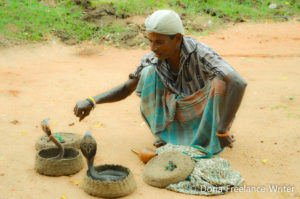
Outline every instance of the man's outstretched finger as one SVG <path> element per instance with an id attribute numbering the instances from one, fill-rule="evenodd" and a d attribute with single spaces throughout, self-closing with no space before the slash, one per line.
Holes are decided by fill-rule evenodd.
<path id="1" fill-rule="evenodd" d="M 77 110 L 75 114 L 77 117 L 82 117 L 85 113 L 85 111 L 81 111 Z"/>
<path id="2" fill-rule="evenodd" d="M 84 111 L 82 115 L 80 116 L 79 121 L 83 120 L 85 117 L 89 115 L 90 111 Z"/>

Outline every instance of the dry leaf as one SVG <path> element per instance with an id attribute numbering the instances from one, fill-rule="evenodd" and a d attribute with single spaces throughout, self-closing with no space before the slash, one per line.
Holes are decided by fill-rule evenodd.
<path id="1" fill-rule="evenodd" d="M 265 164 L 269 161 L 269 159 L 266 159 L 262 160 L 262 163 Z"/>
<path id="2" fill-rule="evenodd" d="M 75 185 L 77 186 L 81 184 L 83 182 L 79 181 L 77 182 L 73 180 L 70 181 L 70 182 Z"/>
<path id="3" fill-rule="evenodd" d="M 8 90 L 9 93 L 15 97 L 17 97 L 20 93 L 20 91 L 16 90 Z"/>
<path id="4" fill-rule="evenodd" d="M 66 199 L 68 198 L 64 195 L 62 195 L 60 199 Z"/>
<path id="5" fill-rule="evenodd" d="M 9 123 L 15 124 L 13 125 L 19 124 L 19 121 L 18 120 L 14 120 Z"/>
<path id="6" fill-rule="evenodd" d="M 26 131 L 21 131 L 20 133 L 27 135 L 29 133 Z"/>
<path id="7" fill-rule="evenodd" d="M 280 79 L 285 80 L 289 79 L 289 77 L 287 76 L 281 76 Z"/>
<path id="8" fill-rule="evenodd" d="M 68 126 L 74 126 L 75 125 L 74 121 L 73 123 L 68 124 Z"/>
<path id="9" fill-rule="evenodd" d="M 95 125 L 94 124 L 94 128 L 97 128 L 102 127 L 102 124 L 100 123 Z"/>

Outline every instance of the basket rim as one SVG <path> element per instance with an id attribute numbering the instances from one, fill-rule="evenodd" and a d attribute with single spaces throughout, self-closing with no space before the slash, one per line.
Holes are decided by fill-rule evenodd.
<path id="1" fill-rule="evenodd" d="M 132 176 L 133 178 L 133 174 L 129 168 L 119 164 L 102 164 L 104 165 L 100 165 L 94 166 L 94 167 L 97 172 L 97 169 L 108 166 L 119 167 L 120 167 L 124 168 L 127 172 L 128 173 L 126 177 L 120 180 L 114 181 L 104 181 L 98 180 L 91 178 L 90 174 L 89 176 L 87 171 L 86 170 L 84 178 L 89 179 L 87 180 L 92 181 L 98 184 L 104 184 L 102 185 L 111 184 L 116 184 L 126 180 Z"/>
<path id="2" fill-rule="evenodd" d="M 50 161 L 69 161 L 77 159 L 81 156 L 81 154 L 79 150 L 79 149 L 71 147 L 64 147 L 64 150 L 72 150 L 76 152 L 76 156 L 68 158 L 54 159 L 50 160 L 52 159 L 46 158 L 40 155 L 41 152 L 49 150 L 54 150 L 52 149 L 58 150 L 58 148 L 56 147 L 46 147 L 48 148 L 44 148 L 40 150 L 36 153 L 37 158 Z"/>

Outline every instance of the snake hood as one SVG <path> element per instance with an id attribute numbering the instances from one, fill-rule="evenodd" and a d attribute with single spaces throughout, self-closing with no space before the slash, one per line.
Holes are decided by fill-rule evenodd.
<path id="1" fill-rule="evenodd" d="M 97 150 L 97 145 L 96 141 L 92 136 L 90 131 L 87 131 L 85 135 L 82 139 L 80 146 L 80 148 L 83 154 L 86 158 L 89 161 L 93 160 Z"/>

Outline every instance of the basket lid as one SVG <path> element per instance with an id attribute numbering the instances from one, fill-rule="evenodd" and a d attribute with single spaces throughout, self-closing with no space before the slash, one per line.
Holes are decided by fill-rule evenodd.
<path id="1" fill-rule="evenodd" d="M 160 154 L 149 161 L 146 165 L 143 174 L 143 180 L 148 184 L 152 186 L 163 188 L 171 184 L 177 183 L 184 180 L 188 178 L 188 177 L 192 172 L 194 168 L 194 161 L 188 156 L 176 151 L 167 152 Z"/>

